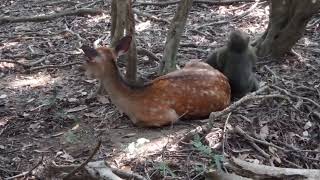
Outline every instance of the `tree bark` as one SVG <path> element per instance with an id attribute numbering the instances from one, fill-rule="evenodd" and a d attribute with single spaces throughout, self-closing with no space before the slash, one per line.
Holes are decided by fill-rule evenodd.
<path id="1" fill-rule="evenodd" d="M 127 1 L 129 0 L 112 0 L 111 16 L 115 16 L 111 18 L 112 23 L 116 23 L 114 24 L 112 24 L 111 35 L 112 38 L 111 43 L 112 46 L 115 46 L 118 41 L 123 37 L 126 23 L 127 7 Z"/>
<path id="2" fill-rule="evenodd" d="M 129 50 L 127 54 L 127 60 L 126 75 L 126 79 L 131 83 L 136 83 L 137 75 L 137 52 L 136 47 L 135 28 L 135 21 L 133 12 L 132 7 L 132 2 L 133 1 L 129 0 L 127 8 L 128 9 L 127 18 L 126 29 L 127 33 L 131 35 L 132 37 L 132 41 Z"/>
<path id="3" fill-rule="evenodd" d="M 159 71 L 160 74 L 165 74 L 172 71 L 176 69 L 176 58 L 177 52 L 181 37 L 182 32 L 183 33 L 184 29 L 190 9 L 191 9 L 193 0 L 183 0 L 179 2 L 179 3 L 177 11 L 171 23 L 171 26 L 166 38 L 165 48 L 162 60 Z"/>
<path id="4" fill-rule="evenodd" d="M 291 50 L 294 45 L 303 35 L 306 26 L 308 22 L 315 13 L 317 13 L 320 7 L 320 1 L 318 0 L 270 0 L 270 11 L 269 22 L 268 27 L 262 36 L 253 44 L 257 49 L 257 55 L 261 57 L 271 56 L 274 57 L 280 57 Z"/>
<path id="5" fill-rule="evenodd" d="M 124 35 L 126 29 L 126 34 L 130 34 L 132 37 L 132 42 L 130 46 L 130 48 L 127 54 L 123 57 L 126 61 L 127 62 L 126 71 L 126 79 L 128 82 L 133 84 L 136 83 L 137 65 L 137 55 L 135 37 L 135 24 L 134 15 L 132 9 L 132 4 L 131 0 L 112 0 L 111 9 L 111 23 L 112 21 L 111 35 L 112 39 L 111 40 L 111 45 L 112 47 L 116 46 L 116 44 Z"/>

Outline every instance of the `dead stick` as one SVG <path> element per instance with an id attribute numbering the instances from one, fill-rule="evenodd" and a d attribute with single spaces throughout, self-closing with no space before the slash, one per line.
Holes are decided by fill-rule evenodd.
<path id="1" fill-rule="evenodd" d="M 144 48 L 141 47 L 137 47 L 137 53 L 140 55 L 145 55 L 147 56 L 154 61 L 160 62 L 161 60 L 153 53 Z"/>
<path id="2" fill-rule="evenodd" d="M 251 141 L 256 142 L 260 144 L 266 145 L 267 146 L 271 146 L 276 148 L 287 152 L 288 150 L 285 149 L 272 143 L 265 141 L 254 138 L 245 133 L 239 126 L 236 126 L 234 130 L 236 130 L 234 131 L 242 135 L 247 139 Z"/>
<path id="3" fill-rule="evenodd" d="M 77 172 L 83 168 L 84 168 L 85 165 L 89 163 L 88 162 L 92 159 L 99 149 L 101 145 L 102 141 L 101 143 L 101 140 L 99 140 L 98 143 L 93 151 L 86 161 L 81 164 L 81 165 L 76 168 L 62 179 L 65 180 L 69 179 L 73 176 L 74 176 L 76 172 Z"/>
<path id="4" fill-rule="evenodd" d="M 239 126 L 236 126 L 234 130 L 234 131 L 242 136 L 246 139 L 248 140 L 252 147 L 258 151 L 262 155 L 267 159 L 271 158 L 270 157 L 270 155 L 268 154 L 262 149 L 254 142 L 255 139 L 249 135 L 244 132 Z"/>
<path id="5" fill-rule="evenodd" d="M 82 9 L 70 10 L 62 11 L 54 14 L 38 16 L 17 17 L 1 17 L 0 20 L 0 24 L 10 23 L 25 22 L 38 22 L 47 21 L 64 16 L 78 15 L 79 16 L 88 15 L 86 14 L 95 15 L 100 14 L 104 11 L 95 9 L 87 8 L 80 8 Z"/>
<path id="6" fill-rule="evenodd" d="M 139 11 L 138 9 L 133 9 L 133 12 L 139 16 L 142 16 L 150 18 L 152 20 L 160 22 L 163 22 L 167 24 L 170 24 L 170 22 L 166 20 L 159 18 L 151 14 L 144 12 Z"/>
<path id="7" fill-rule="evenodd" d="M 5 178 L 5 180 L 9 180 L 14 179 L 21 177 L 24 177 L 28 175 L 31 175 L 32 171 L 38 167 L 43 161 L 44 156 L 42 154 L 42 156 L 39 162 L 34 166 L 27 172 L 24 172 L 20 174 L 7 178 Z"/>
<path id="8" fill-rule="evenodd" d="M 122 170 L 115 168 L 110 168 L 113 173 L 121 177 L 125 177 L 127 179 L 132 179 L 141 180 L 145 180 L 147 179 L 142 176 L 140 175 L 139 174 L 126 172 Z"/>
<path id="9" fill-rule="evenodd" d="M 73 65 L 78 64 L 82 64 L 82 62 L 73 62 L 71 63 L 64 64 L 58 65 L 48 65 L 36 67 L 32 68 L 29 70 L 30 72 L 42 69 L 49 68 L 59 68 Z"/>
<path id="10" fill-rule="evenodd" d="M 294 98 L 299 99 L 305 100 L 310 102 L 319 108 L 320 108 L 320 105 L 311 99 L 304 97 L 296 95 L 291 94 L 291 93 L 284 89 L 277 86 L 272 85 L 271 87 L 276 89 L 279 90 L 279 91 L 284 93 L 289 96 Z"/>
<path id="11" fill-rule="evenodd" d="M 194 3 L 199 3 L 213 5 L 228 5 L 236 3 L 250 2 L 254 2 L 254 0 L 226 0 L 222 1 L 216 0 L 217 1 L 209 0 L 194 0 Z M 160 2 L 136 2 L 135 6 L 136 5 L 141 6 L 146 6 L 150 5 L 157 6 L 164 6 L 176 4 L 180 2 L 180 0 L 172 0 L 174 1 Z"/>
<path id="12" fill-rule="evenodd" d="M 201 126 L 198 126 L 197 128 L 190 131 L 181 139 L 180 138 L 179 142 L 188 140 L 196 134 L 201 132 L 205 132 L 211 129 L 213 125 L 213 123 L 217 118 L 222 116 L 231 112 L 238 107 L 244 103 L 251 100 L 261 99 L 272 98 L 280 98 L 285 99 L 289 101 L 289 103 L 291 103 L 290 99 L 286 96 L 277 94 L 265 95 L 257 95 L 257 94 L 266 90 L 267 88 L 268 90 L 268 86 L 263 86 L 265 87 L 262 87 L 258 90 L 243 97 L 239 100 L 235 102 L 225 109 L 221 111 L 217 112 L 212 112 L 210 115 L 209 119 L 207 119 L 208 123 L 205 124 Z"/>

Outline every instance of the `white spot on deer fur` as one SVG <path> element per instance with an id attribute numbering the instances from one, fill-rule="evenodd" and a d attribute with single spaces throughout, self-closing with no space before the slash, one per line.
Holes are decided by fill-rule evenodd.
<path id="1" fill-rule="evenodd" d="M 209 94 L 213 96 L 216 95 L 216 91 L 208 91 L 211 93 Z"/>
<path id="2" fill-rule="evenodd" d="M 150 108 L 150 110 L 149 108 L 150 112 L 156 112 L 160 110 L 157 108 Z"/>
<path id="3" fill-rule="evenodd" d="M 315 4 L 317 0 L 312 0 L 312 3 Z"/>
<path id="4" fill-rule="evenodd" d="M 174 88 L 178 87 L 176 83 L 173 83 L 172 86 Z"/>

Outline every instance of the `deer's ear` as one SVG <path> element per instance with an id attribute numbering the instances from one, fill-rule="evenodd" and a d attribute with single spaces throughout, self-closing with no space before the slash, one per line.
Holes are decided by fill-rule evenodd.
<path id="1" fill-rule="evenodd" d="M 115 48 L 115 52 L 117 56 L 120 56 L 126 53 L 130 47 L 131 42 L 132 40 L 132 36 L 130 35 L 128 35 L 126 36 L 121 39 L 120 39 Z"/>
<path id="2" fill-rule="evenodd" d="M 93 59 L 98 56 L 99 56 L 99 54 L 96 49 L 90 47 L 86 45 L 83 45 L 81 48 L 84 53 L 88 58 L 92 60 Z"/>
<path id="3" fill-rule="evenodd" d="M 83 45 L 81 48 L 85 55 L 86 56 L 88 57 L 87 62 L 99 62 L 101 59 L 99 54 L 97 50 L 86 45 Z"/>

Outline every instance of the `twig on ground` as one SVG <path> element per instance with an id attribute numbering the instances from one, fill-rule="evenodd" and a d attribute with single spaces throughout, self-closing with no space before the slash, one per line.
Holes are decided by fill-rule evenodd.
<path id="1" fill-rule="evenodd" d="M 112 172 L 120 177 L 122 177 L 128 179 L 132 179 L 132 178 L 136 180 L 145 180 L 147 179 L 142 176 L 138 174 L 131 172 L 127 172 L 119 169 L 113 168 L 111 168 Z"/>
<path id="2" fill-rule="evenodd" d="M 11 60 L 1 59 L 0 62 L 1 64 L 1 62 L 8 63 L 16 64 L 21 66 L 25 68 L 29 67 L 27 66 L 29 65 L 20 62 Z"/>
<path id="3" fill-rule="evenodd" d="M 202 132 L 206 132 L 210 130 L 213 126 L 215 119 L 216 119 L 231 112 L 237 108 L 244 103 L 252 100 L 263 99 L 275 98 L 279 98 L 287 100 L 291 105 L 291 100 L 286 96 L 278 94 L 262 95 L 257 95 L 257 94 L 266 90 L 267 88 L 268 90 L 268 86 L 263 86 L 265 87 L 262 87 L 258 90 L 243 97 L 239 100 L 235 102 L 228 107 L 221 111 L 217 112 L 212 112 L 210 115 L 209 119 L 203 121 L 208 121 L 205 125 L 199 126 L 196 128 L 190 131 L 186 134 L 185 134 L 183 138 L 179 140 L 179 142 L 183 141 L 187 141 L 195 135 Z"/>
<path id="4" fill-rule="evenodd" d="M 222 154 L 224 157 L 225 153 L 225 142 L 227 141 L 226 137 L 227 133 L 227 126 L 229 122 L 229 119 L 231 115 L 231 112 L 230 112 L 227 117 L 224 127 L 223 133 L 222 146 L 222 150 L 223 154 Z"/>
<path id="5" fill-rule="evenodd" d="M 258 146 L 254 141 L 255 138 L 254 138 L 247 134 L 238 126 L 236 126 L 234 130 L 234 131 L 242 136 L 249 141 L 249 142 L 254 149 L 255 149 L 262 155 L 267 159 L 269 159 L 271 156 Z"/>
<path id="6" fill-rule="evenodd" d="M 242 135 L 247 139 L 250 141 L 254 142 L 268 146 L 271 146 L 276 148 L 287 152 L 288 150 L 284 148 L 281 147 L 269 142 L 262 140 L 254 138 L 245 133 L 239 126 L 236 126 L 234 130 L 236 130 L 234 131 Z"/>
<path id="7" fill-rule="evenodd" d="M 30 72 L 42 69 L 49 68 L 61 68 L 74 65 L 78 64 L 82 64 L 82 62 L 70 62 L 72 63 L 68 63 L 59 65 L 47 65 L 31 68 L 27 71 Z"/>
<path id="8" fill-rule="evenodd" d="M 65 26 L 65 31 L 66 31 L 74 35 L 81 41 L 85 41 L 85 39 L 83 38 L 77 33 L 73 31 L 66 25 Z"/>
<path id="9" fill-rule="evenodd" d="M 217 1 L 209 0 L 194 0 L 193 3 L 199 3 L 213 5 L 228 5 L 236 3 L 241 3 L 254 2 L 254 0 L 227 0 L 221 1 L 215 0 Z M 180 0 L 171 0 L 173 1 L 159 2 L 139 2 L 139 1 L 135 3 L 135 6 L 146 6 L 150 5 L 157 6 L 164 6 L 171 5 L 179 3 Z"/>
<path id="10" fill-rule="evenodd" d="M 233 22 L 238 20 L 250 14 L 261 2 L 260 1 L 262 0 L 259 0 L 255 2 L 249 9 L 238 15 L 229 20 L 222 20 L 209 23 L 205 24 L 202 25 L 197 27 L 196 29 L 198 30 L 205 27 L 210 26 L 223 24 Z"/>
<path id="11" fill-rule="evenodd" d="M 70 10 L 62 11 L 60 12 L 48 15 L 36 16 L 18 17 L 1 17 L 0 20 L 0 25 L 3 24 L 8 23 L 27 22 L 39 22 L 52 20 L 60 17 L 67 16 L 77 15 L 78 16 L 89 15 L 87 14 L 94 15 L 100 14 L 104 11 L 101 10 L 88 8 L 80 8 L 82 9 Z"/>
<path id="12" fill-rule="evenodd" d="M 85 165 L 89 163 L 88 162 L 92 159 L 99 149 L 101 145 L 102 141 L 101 143 L 101 140 L 99 140 L 95 148 L 92 152 L 91 154 L 86 161 L 84 161 L 81 165 L 76 168 L 62 179 L 65 180 L 69 179 L 73 176 L 74 176 L 76 172 L 77 172 L 83 168 L 84 168 Z"/>
<path id="13" fill-rule="evenodd" d="M 233 158 L 225 165 L 227 166 L 233 170 L 239 175 L 246 175 L 246 177 L 256 177 L 253 179 L 305 179 L 312 180 L 319 179 L 320 170 L 316 169 L 302 169 L 286 168 L 282 168 L 263 165 L 259 165 L 254 163 L 250 163 L 243 160 L 241 160 L 237 158 Z"/>
<path id="14" fill-rule="evenodd" d="M 167 23 L 165 24 L 170 24 L 170 22 L 166 20 L 159 18 L 151 14 L 144 12 L 142 12 L 137 9 L 133 8 L 133 12 L 139 16 L 143 16 L 151 19 L 155 21 L 162 22 Z"/>
<path id="15" fill-rule="evenodd" d="M 257 0 L 249 9 L 238 15 L 233 18 L 232 21 L 236 21 L 248 15 L 257 7 L 261 0 Z"/>
<path id="16" fill-rule="evenodd" d="M 60 1 L 48 1 L 50 2 L 44 1 L 44 3 L 39 3 L 43 6 L 56 6 L 62 4 L 66 4 L 75 5 L 78 3 L 71 0 L 62 0 Z"/>
<path id="17" fill-rule="evenodd" d="M 44 156 L 42 154 L 42 156 L 39 162 L 28 171 L 26 172 L 24 172 L 20 174 L 7 178 L 5 178 L 5 180 L 9 180 L 18 178 L 23 177 L 25 177 L 31 175 L 33 170 L 37 168 L 43 161 Z"/>
<path id="18" fill-rule="evenodd" d="M 144 55 L 148 56 L 151 60 L 159 62 L 161 62 L 161 61 L 155 54 L 144 48 L 140 47 L 137 48 L 137 53 L 140 55 Z"/>
<path id="19" fill-rule="evenodd" d="M 318 108 L 320 108 L 320 105 L 316 102 L 308 98 L 296 95 L 291 94 L 291 93 L 284 89 L 274 85 L 269 86 L 280 91 L 281 92 L 286 94 L 287 96 L 292 97 L 297 99 L 301 99 L 307 101 L 308 101 L 313 104 Z"/>

